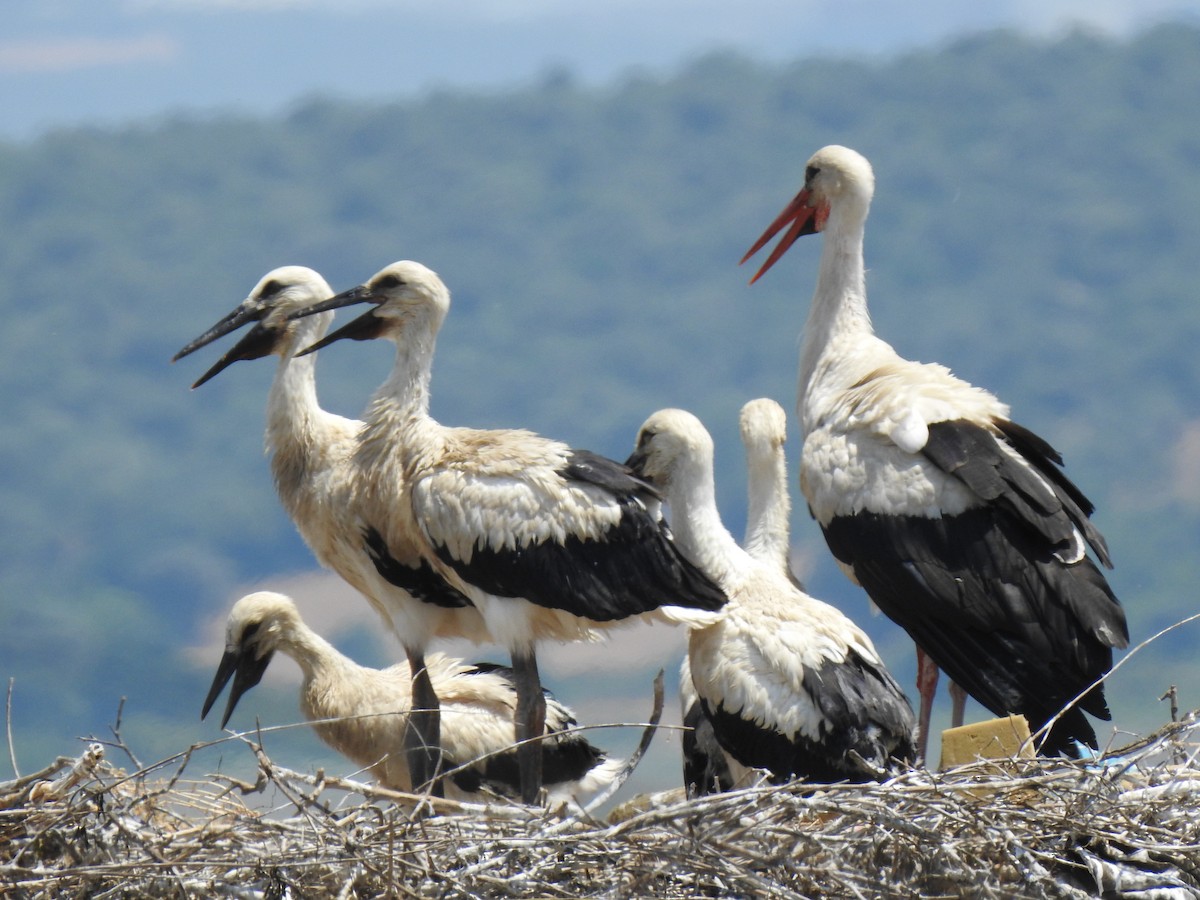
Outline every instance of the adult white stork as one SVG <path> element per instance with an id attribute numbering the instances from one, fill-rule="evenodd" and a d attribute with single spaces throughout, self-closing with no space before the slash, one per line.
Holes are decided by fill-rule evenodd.
<path id="1" fill-rule="evenodd" d="M 368 518 L 378 525 L 384 546 L 422 542 L 425 556 L 475 604 L 495 639 L 510 648 L 518 687 L 517 734 L 522 739 L 541 734 L 544 710 L 534 648 L 538 641 L 591 639 L 599 629 L 639 616 L 689 624 L 714 621 L 725 595 L 680 554 L 660 514 L 657 492 L 617 462 L 523 430 L 486 430 L 444 427 L 429 415 L 429 382 L 436 337 L 450 305 L 450 293 L 437 275 L 420 263 L 401 261 L 388 266 L 365 283 L 313 308 L 315 312 L 365 301 L 376 306 L 315 345 L 317 349 L 341 338 L 393 340 L 397 349 L 395 368 L 370 405 L 356 456 Z M 541 783 L 540 757 L 529 743 L 521 754 L 523 800 L 534 803 Z"/>
<path id="2" fill-rule="evenodd" d="M 267 401 L 266 445 L 277 491 L 283 506 L 320 563 L 338 574 L 365 596 L 399 640 L 415 676 L 412 691 L 417 709 L 429 711 L 406 719 L 412 726 L 408 734 L 409 765 L 418 785 L 428 785 L 438 795 L 441 784 L 433 780 L 439 769 L 439 704 L 423 660 L 428 643 L 437 636 L 464 636 L 477 640 L 487 637 L 482 620 L 466 598 L 421 561 L 414 548 L 386 553 L 374 528 L 359 514 L 355 492 L 353 456 L 362 422 L 328 412 L 319 406 L 315 378 L 315 355 L 296 359 L 296 352 L 323 337 L 334 315 L 330 312 L 289 320 L 291 314 L 334 295 L 325 280 L 311 268 L 288 266 L 269 271 L 234 310 L 176 354 L 175 361 L 252 321 L 255 325 L 192 386 L 198 387 L 236 361 L 276 356 L 280 359 Z"/>
<path id="3" fill-rule="evenodd" d="M 739 427 L 747 463 L 748 508 L 743 548 L 755 559 L 774 566 L 800 587 L 790 567 L 790 505 L 784 447 L 786 440 L 786 413 L 778 403 L 768 398 L 760 398 L 744 403 L 739 416 Z M 687 730 L 683 732 L 684 783 L 690 795 L 704 794 L 713 788 L 722 792 L 732 788 L 733 780 L 721 749 L 692 682 L 689 659 L 685 653 L 680 674 L 680 684 L 683 724 Z"/>
<path id="4" fill-rule="evenodd" d="M 1088 689 L 1111 668 L 1113 649 L 1128 645 L 1124 612 L 1096 564 L 1086 555 L 1089 545 L 1104 566 L 1112 566 L 1105 542 L 1090 520 L 1093 505 L 1061 471 L 1062 458 L 1047 442 L 1009 419 L 1009 407 L 990 393 L 956 378 L 944 367 L 905 360 L 874 334 L 867 307 L 863 257 L 865 223 L 874 189 L 874 174 L 865 157 L 843 146 L 820 149 L 807 163 L 803 188 L 742 259 L 748 259 L 785 226 L 790 226 L 751 282 L 768 270 L 800 235 L 824 232 L 815 294 L 804 329 L 800 363 L 798 412 L 804 437 L 800 476 L 802 489 L 835 557 L 885 614 L 904 627 L 927 657 L 994 714 L 1023 713 L 1038 730 L 1060 714 L 1040 747 L 1045 754 L 1071 753 L 1076 740 L 1095 748 L 1096 736 L 1084 712 L 1110 719 L 1102 684 Z M 937 672 L 920 676 L 922 756 Z"/>
<path id="5" fill-rule="evenodd" d="M 237 601 L 227 619 L 225 650 L 203 707 L 204 718 L 232 677 L 232 685 L 221 724 L 224 728 L 241 697 L 261 679 L 276 651 L 295 659 L 302 671 L 301 711 L 325 744 L 372 772 L 382 786 L 409 793 L 414 787 L 406 746 L 413 706 L 411 669 L 404 662 L 382 670 L 358 666 L 305 624 L 291 598 L 272 592 L 255 592 Z M 435 652 L 426 658 L 426 670 L 440 699 L 446 794 L 454 799 L 475 800 L 494 795 L 515 799 L 519 786 L 512 718 L 517 698 L 510 670 L 489 663 L 468 664 Z M 621 768 L 621 761 L 610 759 L 575 730 L 577 723 L 571 711 L 547 692 L 545 739 L 539 743 L 550 801 L 584 798 L 610 783 Z"/>
<path id="6" fill-rule="evenodd" d="M 756 560 L 741 548 L 721 523 L 715 499 L 712 439 L 697 418 L 684 410 L 670 409 L 657 411 L 643 424 L 628 465 L 664 491 L 677 541 L 685 553 L 725 591 L 729 599 L 722 619 L 709 626 L 690 629 L 689 659 L 693 684 L 729 765 L 734 783 L 742 783 L 751 768 L 767 769 L 777 782 L 800 777 L 816 783 L 871 780 L 899 762 L 910 761 L 914 752 L 914 719 L 907 699 L 878 656 L 868 636 L 838 610 L 804 593 L 775 563 Z"/>

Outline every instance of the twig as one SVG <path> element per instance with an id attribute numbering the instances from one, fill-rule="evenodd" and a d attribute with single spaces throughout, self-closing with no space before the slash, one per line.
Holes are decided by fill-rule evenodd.
<path id="1" fill-rule="evenodd" d="M 1040 746 L 1041 742 L 1056 722 L 1070 709 L 1092 690 L 1106 681 L 1131 659 L 1151 643 L 1170 632 L 1200 619 L 1200 613 L 1196 613 L 1167 627 L 1144 640 L 1131 650 L 1115 665 L 1063 706 L 1061 710 L 1026 740 L 1025 744 L 1032 743 L 1035 747 Z"/>
<path id="2" fill-rule="evenodd" d="M 15 678 L 10 677 L 7 688 L 6 705 L 6 729 L 9 754 L 14 777 L 20 779 L 20 773 L 17 762 L 12 730 L 12 703 Z"/>
<path id="3" fill-rule="evenodd" d="M 651 744 L 664 708 L 664 671 L 660 669 L 653 683 L 653 701 L 651 714 L 638 745 L 610 784 L 600 792 L 584 807 L 584 811 L 589 814 L 609 800 L 625 783 L 636 768 Z"/>

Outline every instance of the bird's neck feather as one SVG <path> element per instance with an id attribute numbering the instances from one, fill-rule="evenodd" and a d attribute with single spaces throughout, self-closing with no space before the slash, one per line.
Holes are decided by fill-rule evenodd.
<path id="1" fill-rule="evenodd" d="M 280 650 L 293 659 L 301 668 L 306 683 L 311 681 L 319 672 L 343 668 L 349 661 L 327 641 L 301 621 L 294 621 L 286 626 L 280 645 Z"/>
<path id="2" fill-rule="evenodd" d="M 753 454 L 750 461 L 749 496 L 747 524 L 744 546 L 748 553 L 758 559 L 779 562 L 786 566 L 788 562 L 790 499 L 787 492 L 785 457 L 781 448 L 765 454 Z"/>
<path id="3" fill-rule="evenodd" d="M 833 361 L 846 353 L 847 348 L 874 334 L 867 303 L 863 249 L 863 220 L 836 218 L 832 214 L 825 233 L 816 286 L 803 334 L 798 391 L 803 409 L 807 395 L 814 389 L 814 383 L 820 381 Z M 802 426 L 807 434 L 809 424 L 802 421 Z"/>
<path id="4" fill-rule="evenodd" d="M 698 470 L 690 472 L 691 477 L 679 480 L 668 496 L 671 512 L 671 527 L 679 546 L 691 560 L 719 582 L 737 570 L 741 551 L 735 540 L 722 523 L 717 506 L 712 470 L 710 465 L 706 471 Z"/>

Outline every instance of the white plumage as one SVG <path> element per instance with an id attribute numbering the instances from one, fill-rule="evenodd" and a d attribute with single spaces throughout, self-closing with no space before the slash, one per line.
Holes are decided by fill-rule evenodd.
<path id="1" fill-rule="evenodd" d="M 720 622 L 689 631 L 689 658 L 692 682 L 726 756 L 734 784 L 744 779 L 749 768 L 767 768 L 778 781 L 799 776 L 817 782 L 868 779 L 898 760 L 909 760 L 913 751 L 913 717 L 908 702 L 878 656 L 869 638 L 842 613 L 798 589 L 776 559 L 759 561 L 740 548 L 721 523 L 715 500 L 712 440 L 702 424 L 688 412 L 670 409 L 657 412 L 642 425 L 630 465 L 664 491 L 677 541 L 686 554 L 724 589 L 730 599 Z"/>
<path id="2" fill-rule="evenodd" d="M 986 391 L 958 379 L 944 367 L 907 361 L 874 334 L 867 307 L 863 253 L 865 222 L 874 190 L 873 170 L 861 154 L 832 145 L 817 152 L 806 165 L 805 186 L 746 254 L 747 259 L 787 225 L 788 230 L 753 280 L 770 268 L 799 236 L 821 231 L 824 239 L 815 292 L 804 330 L 800 362 L 798 412 L 804 437 L 800 475 L 802 490 L 836 558 L 885 614 L 903 626 L 932 661 L 996 714 L 1024 713 L 1038 729 L 1111 668 L 1112 650 L 1128 643 L 1124 612 L 1087 551 L 1089 545 L 1103 564 L 1111 563 L 1102 537 L 1089 520 L 1093 505 L 1061 472 L 1061 457 L 1044 440 L 1009 420 L 1009 407 Z M 1075 739 L 1096 747 L 1095 733 L 1083 712 L 1109 718 L 1102 686 L 1092 690 L 1050 730 L 1043 752 L 1069 752 Z M 937 668 L 922 667 L 922 754 Z"/>
<path id="3" fill-rule="evenodd" d="M 744 403 L 739 416 L 739 428 L 747 464 L 748 508 L 743 547 L 749 555 L 765 564 L 773 565 L 801 588 L 790 567 L 790 501 L 784 448 L 787 430 L 786 413 L 778 403 L 768 398 L 760 398 Z M 688 730 L 683 735 L 684 783 L 691 795 L 706 793 L 715 786 L 717 790 L 729 790 L 733 785 L 733 777 L 692 682 L 690 664 L 686 653 L 679 672 L 683 724 Z"/>
<path id="4" fill-rule="evenodd" d="M 276 651 L 297 661 L 304 675 L 300 693 L 301 711 L 324 743 L 372 773 L 382 785 L 405 793 L 413 790 L 405 743 L 412 706 L 411 675 L 406 663 L 381 670 L 363 667 L 343 655 L 305 624 L 290 597 L 271 592 L 257 592 L 244 597 L 233 606 L 227 621 L 225 651 L 202 711 L 205 717 L 229 680 L 234 679 L 221 726 L 225 725 L 242 695 L 259 681 Z M 517 692 L 507 669 L 486 664 L 471 665 L 436 652 L 427 657 L 428 672 L 441 702 L 441 728 L 447 797 L 474 801 L 496 795 L 515 799 L 519 789 L 513 720 Z M 577 723 L 570 709 L 548 696 L 545 739 L 540 745 L 550 801 L 586 798 L 611 782 L 622 766 L 573 730 Z"/>
<path id="5" fill-rule="evenodd" d="M 430 373 L 436 338 L 450 304 L 450 294 L 438 276 L 421 264 L 404 260 L 387 267 L 364 284 L 314 308 L 320 310 L 364 301 L 377 304 L 372 310 L 315 345 L 316 349 L 341 338 L 390 338 L 397 346 L 395 369 L 371 403 L 355 460 L 361 471 L 366 518 L 380 531 L 384 544 L 419 542 L 426 557 L 476 605 L 494 638 L 511 648 L 520 696 L 517 734 L 540 734 L 540 696 L 534 647 L 539 640 L 586 640 L 608 625 L 638 617 L 684 622 L 712 621 L 725 596 L 679 554 L 660 518 L 656 493 L 618 463 L 526 431 L 447 428 L 428 414 Z M 524 755 L 526 800 L 537 796 L 536 758 Z"/>
<path id="6" fill-rule="evenodd" d="M 385 562 L 373 553 L 357 500 L 356 469 L 352 463 L 362 422 L 328 412 L 319 406 L 315 378 L 315 355 L 296 357 L 298 351 L 323 337 L 334 315 L 329 311 L 296 320 L 292 315 L 334 295 L 325 280 L 311 268 L 288 266 L 269 271 L 236 309 L 176 354 L 177 360 L 252 321 L 254 326 L 195 383 L 196 388 L 235 362 L 274 355 L 280 358 L 267 401 L 266 446 L 277 491 L 285 509 L 319 562 L 337 573 L 367 598 L 404 647 L 412 669 L 420 674 L 414 687 L 420 708 L 434 711 L 428 716 L 412 717 L 411 750 L 425 761 L 413 760 L 414 770 L 423 783 L 436 772 L 438 739 L 437 700 L 424 673 L 424 650 L 435 636 L 462 636 L 478 641 L 487 637 L 482 619 L 462 596 L 426 567 L 423 574 L 414 550 L 406 558 L 410 572 L 404 572 L 404 563 L 392 557 Z M 408 583 L 410 590 L 392 582 Z"/>
<path id="7" fill-rule="evenodd" d="M 768 398 L 760 398 L 744 403 L 739 416 L 739 429 L 746 456 L 748 497 L 747 521 L 743 547 L 749 555 L 765 563 L 773 564 L 789 577 L 793 577 L 790 566 L 790 519 L 791 505 L 787 478 L 785 448 L 787 429 L 786 412 L 777 402 Z"/>

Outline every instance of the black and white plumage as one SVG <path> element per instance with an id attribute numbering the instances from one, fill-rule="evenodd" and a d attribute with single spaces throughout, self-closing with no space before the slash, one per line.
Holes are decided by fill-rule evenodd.
<path id="1" fill-rule="evenodd" d="M 290 315 L 334 295 L 327 283 L 314 269 L 286 265 L 265 275 L 240 305 L 174 356 L 177 360 L 249 323 L 254 326 L 193 385 L 197 388 L 235 362 L 277 356 L 279 361 L 268 397 L 265 441 L 279 500 L 320 563 L 335 572 L 366 597 L 404 647 L 411 669 L 419 674 L 412 685 L 418 708 L 429 712 L 409 717 L 411 768 L 422 785 L 437 772 L 439 739 L 438 700 L 426 673 L 423 654 L 434 637 L 465 637 L 478 641 L 487 637 L 483 622 L 468 600 L 422 561 L 416 552 L 389 554 L 380 546 L 377 532 L 358 514 L 356 470 L 352 463 L 362 422 L 322 410 L 317 398 L 314 355 L 296 357 L 297 352 L 323 337 L 334 315 L 330 311 L 296 319 Z"/>
<path id="2" fill-rule="evenodd" d="M 411 792 L 414 786 L 405 745 L 413 705 L 411 669 L 403 663 L 382 670 L 363 667 L 343 655 L 305 624 L 290 597 L 270 591 L 245 596 L 233 606 L 227 621 L 225 650 L 202 710 L 204 718 L 231 678 L 233 682 L 221 724 L 224 728 L 241 697 L 261 679 L 276 651 L 295 659 L 302 671 L 301 711 L 325 744 L 372 772 L 379 783 L 396 791 Z M 511 670 L 489 663 L 468 664 L 435 652 L 425 659 L 431 680 L 440 699 L 446 797 L 475 801 L 493 796 L 515 799 L 520 794 L 513 726 L 516 693 Z M 611 782 L 621 768 L 621 761 L 611 759 L 577 732 L 573 712 L 547 693 L 546 739 L 539 743 L 548 797 L 553 802 L 586 798 Z"/>
<path id="3" fill-rule="evenodd" d="M 629 465 L 664 491 L 677 541 L 687 555 L 724 589 L 729 599 L 723 619 L 712 625 L 690 629 L 688 650 L 692 683 L 728 763 L 733 783 L 743 783 L 750 769 L 767 769 L 775 780 L 802 778 L 818 783 L 872 779 L 896 763 L 910 760 L 914 753 L 914 718 L 906 697 L 880 659 L 867 635 L 838 610 L 802 592 L 776 563 L 756 560 L 740 547 L 722 524 L 715 502 L 712 439 L 696 417 L 682 410 L 666 409 L 653 414 L 642 426 Z"/>
<path id="4" fill-rule="evenodd" d="M 739 428 L 747 463 L 748 508 L 743 547 L 749 555 L 760 561 L 774 566 L 802 588 L 790 568 L 790 533 L 789 522 L 791 507 L 787 478 L 785 449 L 787 424 L 785 410 L 770 398 L 758 398 L 743 405 L 739 417 Z M 689 659 L 685 654 L 680 673 L 682 720 L 685 727 L 682 742 L 685 786 L 690 796 L 732 789 L 733 781 L 727 763 L 692 682 Z"/>
<path id="5" fill-rule="evenodd" d="M 450 293 L 435 273 L 417 262 L 401 261 L 385 268 L 366 283 L 314 308 L 318 310 L 367 301 L 375 307 L 314 346 L 318 348 L 341 338 L 389 338 L 397 345 L 394 371 L 372 400 L 355 459 L 361 471 L 366 517 L 378 528 L 384 546 L 416 541 L 423 546 L 425 558 L 462 591 L 478 609 L 494 639 L 511 649 L 521 701 L 517 712 L 517 735 L 540 735 L 542 708 L 534 645 L 541 641 L 591 639 L 607 626 L 640 617 L 685 623 L 712 622 L 725 600 L 723 593 L 681 555 L 660 516 L 658 494 L 619 463 L 524 430 L 486 430 L 444 427 L 429 415 L 429 381 L 436 337 L 450 305 Z M 532 802 L 541 783 L 533 748 L 523 756 L 525 800 Z"/>
<path id="6" fill-rule="evenodd" d="M 1106 720 L 1110 717 L 1102 685 L 1087 690 L 1111 668 L 1113 649 L 1128 645 L 1124 611 L 1088 551 L 1089 546 L 1103 565 L 1112 565 L 1103 538 L 1089 519 L 1094 507 L 1061 470 L 1061 456 L 1041 438 L 1009 420 L 1009 407 L 991 394 L 955 377 L 944 367 L 905 360 L 873 333 L 867 306 L 863 257 L 864 229 L 875 181 L 868 160 L 848 148 L 830 145 L 808 160 L 804 187 L 744 257 L 752 256 L 784 226 L 791 226 L 754 278 L 760 277 L 801 234 L 825 234 L 815 292 L 804 329 L 800 363 L 798 412 L 804 438 L 800 476 L 802 489 L 835 557 L 885 614 L 901 625 L 938 667 L 995 714 L 1023 713 L 1038 730 L 1079 694 L 1087 693 L 1056 722 L 1041 747 L 1043 753 L 1070 753 L 1076 740 L 1095 748 L 1097 739 L 1085 712 Z M 933 684 L 922 704 L 922 744 L 926 738 Z"/>

